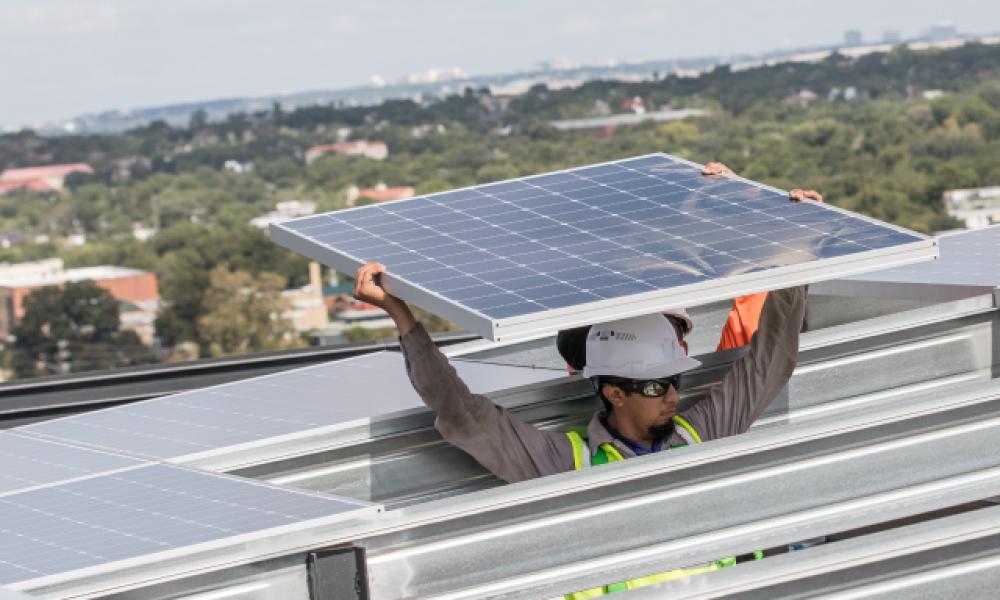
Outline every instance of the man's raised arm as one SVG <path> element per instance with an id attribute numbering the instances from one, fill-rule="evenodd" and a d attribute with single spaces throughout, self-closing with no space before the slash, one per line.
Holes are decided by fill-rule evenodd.
<path id="1" fill-rule="evenodd" d="M 356 273 L 354 295 L 357 299 L 383 308 L 396 323 L 410 381 L 422 400 L 436 415 L 435 427 L 447 441 L 465 451 L 496 476 L 508 482 L 515 482 L 573 469 L 572 445 L 563 433 L 541 431 L 525 423 L 484 396 L 472 393 L 430 338 L 423 326 L 418 323 L 407 305 L 381 288 L 378 276 L 386 270 L 382 264 L 370 263 L 360 267 Z"/>

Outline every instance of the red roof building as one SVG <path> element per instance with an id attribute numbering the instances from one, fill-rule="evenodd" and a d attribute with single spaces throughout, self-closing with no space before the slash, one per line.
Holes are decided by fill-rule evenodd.
<path id="1" fill-rule="evenodd" d="M 57 189 L 47 183 L 43 180 L 31 180 L 27 181 L 12 181 L 10 182 L 0 181 L 0 194 L 15 190 L 21 189 L 33 191 L 53 191 Z"/>
<path id="2" fill-rule="evenodd" d="M 24 299 L 34 291 L 46 286 L 61 286 L 70 281 L 92 281 L 98 286 L 108 291 L 117 301 L 129 303 L 155 317 L 159 304 L 158 280 L 156 274 L 135 269 L 111 266 L 90 267 L 64 270 L 62 259 L 47 259 L 39 261 L 12 265 L 0 264 L 0 338 L 6 338 L 25 314 Z M 152 329 L 137 332 L 148 344 L 152 336 Z"/>
<path id="3" fill-rule="evenodd" d="M 36 167 L 8 169 L 0 173 L 0 194 L 15 189 L 26 189 L 38 191 L 45 191 L 58 190 L 63 188 L 65 178 L 72 173 L 94 174 L 93 168 L 84 162 Z"/>

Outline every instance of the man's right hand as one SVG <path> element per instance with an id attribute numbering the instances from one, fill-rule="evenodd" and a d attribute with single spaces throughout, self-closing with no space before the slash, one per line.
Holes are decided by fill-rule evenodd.
<path id="1" fill-rule="evenodd" d="M 385 310 L 394 321 L 401 336 L 405 336 L 416 325 L 416 321 L 408 306 L 401 300 L 385 291 L 381 284 L 379 276 L 386 271 L 386 267 L 379 263 L 367 263 L 359 268 L 356 273 L 353 295 L 357 300 L 371 304 Z"/>
<path id="2" fill-rule="evenodd" d="M 399 299 L 386 292 L 378 280 L 378 276 L 386 271 L 386 267 L 379 263 L 370 262 L 362 266 L 356 271 L 353 295 L 357 300 L 371 304 L 384 309 L 394 301 L 399 303 Z"/>

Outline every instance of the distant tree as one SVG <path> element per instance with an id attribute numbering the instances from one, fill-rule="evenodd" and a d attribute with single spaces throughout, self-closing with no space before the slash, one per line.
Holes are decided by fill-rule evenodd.
<path id="1" fill-rule="evenodd" d="M 281 295 L 286 282 L 281 276 L 271 273 L 262 273 L 255 277 L 249 273 L 240 271 L 230 271 L 228 265 L 222 264 L 212 270 L 209 277 L 210 283 L 203 300 L 204 315 L 198 319 L 198 332 L 212 356 L 275 350 L 301 345 L 299 337 L 289 321 L 282 316 L 288 305 Z"/>
<path id="2" fill-rule="evenodd" d="M 191 113 L 189 121 L 189 128 L 193 132 L 203 128 L 208 124 L 208 117 L 207 112 L 203 109 L 197 109 Z"/>
<path id="3" fill-rule="evenodd" d="M 94 174 L 79 172 L 71 172 L 64 179 L 64 186 L 68 189 L 74 191 L 86 184 L 93 183 L 98 181 L 98 176 Z"/>
<path id="4" fill-rule="evenodd" d="M 90 282 L 69 282 L 63 287 L 44 287 L 30 294 L 25 300 L 25 316 L 12 332 L 16 338 L 13 364 L 16 376 L 20 377 L 109 368 L 156 362 L 156 356 L 145 347 L 133 332 L 119 332 L 120 320 L 118 302 L 105 290 Z"/>

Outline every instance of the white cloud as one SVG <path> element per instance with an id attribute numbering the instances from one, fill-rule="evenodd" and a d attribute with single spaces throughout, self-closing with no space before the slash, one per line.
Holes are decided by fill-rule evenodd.
<path id="1" fill-rule="evenodd" d="M 21 33 L 61 33 L 65 34 L 103 32 L 113 31 L 120 26 L 120 15 L 116 6 L 109 2 L 90 2 L 83 0 L 40 0 L 34 2 L 9 5 L 0 8 L 0 30 Z"/>

